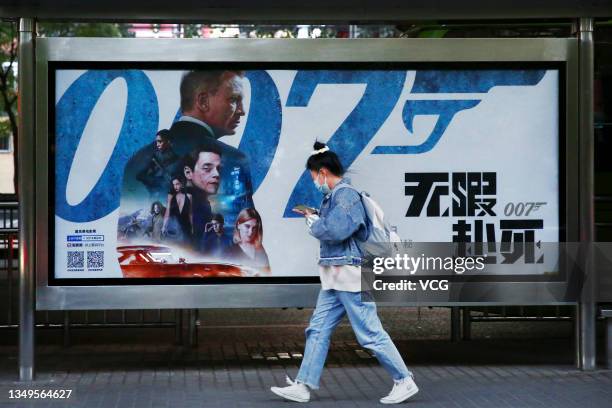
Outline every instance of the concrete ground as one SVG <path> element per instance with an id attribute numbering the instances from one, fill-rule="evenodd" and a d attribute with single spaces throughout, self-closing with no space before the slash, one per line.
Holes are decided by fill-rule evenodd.
<path id="1" fill-rule="evenodd" d="M 303 349 L 303 332 L 311 310 L 243 311 L 201 311 L 197 346 L 193 348 L 174 345 L 174 329 L 73 329 L 69 348 L 62 345 L 61 330 L 38 330 L 36 380 L 30 383 L 17 382 L 17 354 L 15 332 L 0 331 L 0 407 L 221 407 L 288 407 L 296 404 L 282 401 L 269 391 L 269 386 L 283 384 L 285 375 L 296 376 Z M 612 407 L 612 371 L 601 369 L 587 373 L 575 369 L 571 323 L 567 322 L 550 322 L 473 323 L 472 340 L 453 343 L 448 340 L 448 309 L 381 309 L 381 318 L 415 376 L 420 392 L 403 406 L 416 407 Z M 343 323 L 335 334 L 320 389 L 314 392 L 310 407 L 362 407 L 381 406 L 377 400 L 390 390 L 391 380 L 373 357 L 356 343 L 349 326 Z M 71 397 L 63 399 L 10 399 L 29 390 L 71 390 Z"/>

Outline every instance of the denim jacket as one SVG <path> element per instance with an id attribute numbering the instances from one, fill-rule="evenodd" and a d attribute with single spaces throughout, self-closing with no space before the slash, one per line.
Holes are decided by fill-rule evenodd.
<path id="1" fill-rule="evenodd" d="M 348 178 L 343 178 L 323 199 L 319 211 L 319 219 L 310 226 L 311 235 L 320 240 L 320 254 L 319 265 L 360 265 L 362 261 L 362 255 L 355 241 L 357 239 L 363 241 L 367 238 L 367 225 L 365 212 L 360 195 L 355 189 L 345 185 L 351 183 Z"/>

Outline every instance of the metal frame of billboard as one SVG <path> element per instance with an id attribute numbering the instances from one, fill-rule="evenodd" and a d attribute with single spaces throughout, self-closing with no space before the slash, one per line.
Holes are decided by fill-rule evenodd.
<path id="1" fill-rule="evenodd" d="M 176 308 L 307 307 L 314 305 L 319 284 L 290 283 L 258 284 L 156 285 L 49 286 L 50 267 L 47 240 L 49 236 L 49 188 L 49 162 L 48 101 L 55 96 L 48 95 L 48 63 L 55 61 L 92 62 L 104 61 L 129 63 L 144 62 L 177 63 L 186 62 L 268 63 L 277 62 L 334 62 L 477 63 L 557 62 L 565 64 L 564 77 L 565 112 L 559 112 L 565 119 L 563 140 L 566 144 L 559 146 L 560 157 L 565 159 L 564 196 L 560 197 L 560 206 L 565 208 L 565 240 L 572 242 L 579 241 L 579 164 L 577 155 L 567 155 L 563 152 L 579 151 L 578 40 L 574 38 L 552 39 L 373 39 L 269 40 L 134 39 L 41 38 L 36 40 L 36 176 L 36 309 L 45 310 Z M 419 303 L 419 305 L 454 306 L 486 305 L 573 304 L 577 302 L 558 302 L 567 284 L 563 282 L 506 282 L 473 282 L 478 290 L 494 291 L 499 297 L 496 302 L 452 303 Z M 536 294 L 540 301 L 534 302 Z"/>
<path id="2" fill-rule="evenodd" d="M 515 19 L 597 17 L 609 17 L 611 9 L 610 3 L 605 1 L 555 0 L 540 0 L 536 2 L 527 0 L 504 1 L 492 2 L 484 0 L 466 0 L 459 2 L 451 0 L 439 0 L 435 2 L 420 0 L 405 2 L 394 0 L 361 0 L 358 7 L 354 7 L 354 2 L 349 0 L 337 0 L 332 3 L 322 0 L 313 0 L 288 6 L 285 2 L 277 0 L 262 0 L 255 2 L 239 0 L 228 0 L 221 2 L 210 0 L 184 0 L 179 6 L 160 0 L 133 0 L 129 2 L 118 0 L 109 0 L 102 2 L 82 2 L 77 9 L 72 0 L 38 0 L 34 3 L 23 1 L 4 1 L 0 6 L 0 16 L 13 17 L 30 16 L 40 19 L 64 20 L 69 19 L 118 21 L 193 21 L 199 23 L 244 23 L 251 24 L 255 21 L 293 23 L 335 23 L 343 21 L 376 23 L 394 21 L 400 22 L 424 20 L 462 19 L 467 20 L 498 19 Z"/>

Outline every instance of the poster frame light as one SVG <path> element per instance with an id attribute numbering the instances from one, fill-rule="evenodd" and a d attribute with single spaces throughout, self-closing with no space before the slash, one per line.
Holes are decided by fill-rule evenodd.
<path id="1" fill-rule="evenodd" d="M 36 182 L 36 236 L 37 310 L 209 308 L 272 307 L 313 307 L 319 286 L 316 278 L 298 280 L 276 279 L 272 282 L 166 284 L 162 282 L 124 285 L 118 283 L 97 285 L 86 282 L 53 282 L 53 265 L 49 250 L 54 239 L 50 227 L 52 189 L 49 174 L 52 162 L 49 126 L 49 101 L 56 97 L 49 94 L 50 66 L 74 63 L 91 64 L 103 62 L 124 65 L 145 64 L 175 65 L 212 62 L 216 63 L 265 65 L 310 63 L 355 65 L 372 64 L 442 64 L 511 66 L 556 64 L 561 67 L 559 83 L 565 87 L 559 94 L 563 102 L 559 115 L 564 121 L 560 126 L 559 161 L 564 172 L 558 179 L 565 181 L 560 186 L 560 237 L 567 241 L 578 241 L 578 197 L 577 158 L 564 152 L 578 151 L 577 56 L 577 39 L 374 39 L 275 40 L 127 39 L 44 38 L 37 40 L 36 53 Z M 570 300 L 564 300 L 565 282 L 543 280 L 507 279 L 503 282 L 473 282 L 465 283 L 496 294 L 491 302 L 457 303 L 447 302 L 439 303 L 419 302 L 419 305 L 451 305 L 540 304 L 575 304 Z"/>

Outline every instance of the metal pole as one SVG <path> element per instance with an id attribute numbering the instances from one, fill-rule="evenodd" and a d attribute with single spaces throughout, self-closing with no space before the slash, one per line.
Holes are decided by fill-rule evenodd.
<path id="1" fill-rule="evenodd" d="M 183 332 L 182 334 L 183 328 L 182 322 L 183 318 L 183 313 L 182 309 L 176 309 L 175 312 L 175 344 L 180 345 L 182 345 L 183 339 Z"/>
<path id="2" fill-rule="evenodd" d="M 578 302 L 575 307 L 572 308 L 573 318 L 572 320 L 573 326 L 572 328 L 574 333 L 575 365 L 579 370 L 581 367 L 581 358 L 582 352 L 581 354 L 580 340 L 581 342 L 580 328 L 581 324 L 580 323 L 581 320 L 580 315 L 580 307 Z"/>
<path id="3" fill-rule="evenodd" d="M 451 307 L 451 341 L 456 342 L 460 341 L 460 332 L 461 328 L 460 315 L 460 307 Z"/>
<path id="4" fill-rule="evenodd" d="M 465 340 L 470 340 L 471 338 L 471 315 L 470 308 L 468 307 L 463 307 L 462 319 L 462 339 Z"/>
<path id="5" fill-rule="evenodd" d="M 578 26 L 579 34 L 579 87 L 580 139 L 580 241 L 584 248 L 585 252 L 584 274 L 585 278 L 579 306 L 579 329 L 580 369 L 585 370 L 594 370 L 596 366 L 596 337 L 595 333 L 596 313 L 596 280 L 592 254 L 592 244 L 594 240 L 594 129 L 593 102 L 594 58 L 593 31 L 593 18 L 580 18 Z"/>
<path id="6" fill-rule="evenodd" d="M 195 313 L 194 332 L 194 347 L 197 347 L 199 343 L 199 338 L 198 336 L 200 323 L 201 325 L 199 314 L 200 309 L 195 309 Z"/>
<path id="7" fill-rule="evenodd" d="M 611 369 L 612 369 L 612 317 L 607 317 L 606 320 L 606 368 Z"/>
<path id="8" fill-rule="evenodd" d="M 35 162 L 34 151 L 35 108 L 34 97 L 34 33 L 35 21 L 31 18 L 22 18 L 19 22 L 18 88 L 19 92 L 18 108 L 19 114 L 18 186 L 19 190 L 19 270 L 20 276 L 19 287 L 20 291 L 19 340 L 19 381 L 32 381 L 34 377 L 35 323 L 35 289 L 34 260 L 35 251 L 34 244 L 35 240 L 34 233 L 35 222 L 34 171 Z"/>
<path id="9" fill-rule="evenodd" d="M 14 247 L 14 242 L 15 238 L 13 233 L 8 234 L 8 262 L 7 266 L 8 290 L 8 313 L 8 317 L 7 321 L 8 325 L 13 325 L 13 290 L 14 292 L 13 283 L 13 277 Z"/>
<path id="10" fill-rule="evenodd" d="M 63 338 L 64 347 L 69 347 L 71 343 L 70 332 L 70 311 L 63 311 L 64 315 Z"/>
<path id="11" fill-rule="evenodd" d="M 196 346 L 196 334 L 197 330 L 196 323 L 196 309 L 189 309 L 188 314 L 188 345 L 191 349 L 192 348 Z"/>

